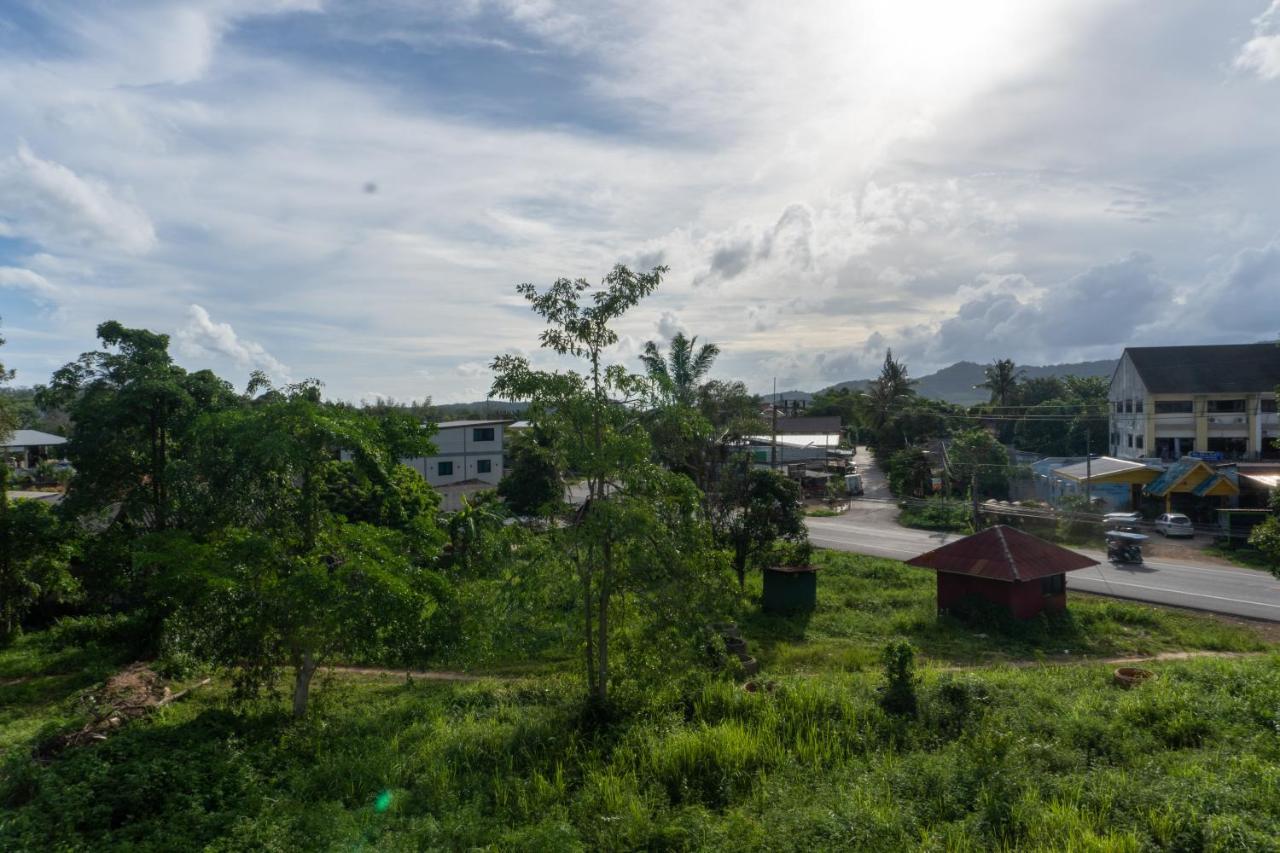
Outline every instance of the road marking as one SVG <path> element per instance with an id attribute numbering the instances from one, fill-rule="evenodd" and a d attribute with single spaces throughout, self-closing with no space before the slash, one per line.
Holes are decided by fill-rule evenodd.
<path id="1" fill-rule="evenodd" d="M 1100 578 L 1092 578 L 1085 576 L 1079 580 L 1099 582 L 1112 586 L 1120 586 L 1165 593 L 1193 598 L 1204 598 L 1248 605 L 1280 609 L 1280 605 L 1193 592 L 1160 587 L 1153 587 L 1111 580 L 1104 577 Z M 1070 579 L 1067 585 L 1070 586 Z"/>

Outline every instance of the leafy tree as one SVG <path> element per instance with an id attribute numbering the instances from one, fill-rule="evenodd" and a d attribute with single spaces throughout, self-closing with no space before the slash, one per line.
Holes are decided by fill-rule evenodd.
<path id="1" fill-rule="evenodd" d="M 1015 392 L 1020 381 L 1025 375 L 1025 371 L 1018 369 L 1012 359 L 999 359 L 984 368 L 985 381 L 974 387 L 988 389 L 991 393 L 991 403 L 1004 407 L 1008 405 Z"/>
<path id="2" fill-rule="evenodd" d="M 908 447 L 894 453 L 889 459 L 886 465 L 886 474 L 891 491 L 896 495 L 902 497 L 927 497 L 932 491 L 932 470 L 930 462 L 922 449 L 915 447 Z"/>
<path id="3" fill-rule="evenodd" d="M 648 340 L 640 357 L 648 375 L 657 385 L 668 401 L 691 407 L 695 404 L 702 379 L 710 369 L 720 351 L 718 346 L 708 343 L 697 348 L 697 337 L 688 338 L 683 332 L 677 332 L 671 340 L 668 354 L 664 357 L 656 343 Z"/>
<path id="4" fill-rule="evenodd" d="M 8 475 L 8 467 L 0 463 L 0 643 L 10 639 L 19 628 L 24 617 L 39 603 L 71 600 L 78 590 L 70 571 L 70 562 L 76 552 L 76 538 L 73 529 L 62 523 L 49 504 L 43 501 L 21 500 L 11 505 L 5 485 Z"/>
<path id="5" fill-rule="evenodd" d="M 740 588 L 744 587 L 747 568 L 754 559 L 771 551 L 779 540 L 798 546 L 807 544 L 807 530 L 804 523 L 803 503 L 798 485 L 777 472 L 753 467 L 745 454 L 732 459 L 720 484 L 715 505 L 715 524 L 719 537 L 731 551 L 733 567 L 739 581 Z"/>
<path id="6" fill-rule="evenodd" d="M 553 442 L 537 427 L 514 435 L 509 445 L 511 463 L 496 490 L 514 514 L 524 516 L 540 516 L 553 514 L 564 500 L 565 484 L 553 450 Z"/>
<path id="7" fill-rule="evenodd" d="M 291 542 L 242 528 L 230 528 L 201 543 L 178 531 L 149 538 L 139 560 L 182 568 L 175 615 L 169 621 L 169 643 L 233 670 L 238 695 L 250 696 L 275 683 L 281 662 L 294 669 L 293 712 L 296 718 L 306 714 L 312 677 L 319 667 L 336 658 L 398 662 L 421 654 L 433 638 L 432 621 L 448 591 L 437 574 L 411 564 L 398 532 L 370 525 L 327 522 L 317 527 L 311 549 L 300 550 Z"/>
<path id="8" fill-rule="evenodd" d="M 618 365 L 605 364 L 605 352 L 619 340 L 612 325 L 658 286 L 665 267 L 638 274 L 619 264 L 594 291 L 587 281 L 560 279 L 543 291 L 528 283 L 517 288 L 547 325 L 540 337 L 543 348 L 581 361 L 584 371 L 535 371 L 523 356 L 498 355 L 492 365 L 495 376 L 491 396 L 501 399 L 530 401 L 529 420 L 548 431 L 557 460 L 586 481 L 587 502 L 556 532 L 577 571 L 582 608 L 580 614 L 588 694 L 598 704 L 607 701 L 610 678 L 610 649 L 616 596 L 633 602 L 650 620 L 673 621 L 696 611 L 703 592 L 714 588 L 716 564 L 710 549 L 709 532 L 699 513 L 699 493 L 687 478 L 672 474 L 653 462 L 650 441 L 641 421 L 649 382 Z"/>
<path id="9" fill-rule="evenodd" d="M 446 590 L 435 574 L 421 567 L 437 555 L 443 538 L 434 523 L 435 497 L 424 493 L 422 479 L 396 459 L 432 453 L 429 431 L 411 419 L 378 418 L 351 407 L 323 403 L 318 382 L 308 381 L 276 390 L 256 375 L 248 394 L 267 389 L 249 404 L 205 416 L 191 435 L 197 449 L 183 478 L 208 491 L 211 521 L 197 531 L 158 535 L 144 542 L 139 562 L 167 602 L 177 603 L 179 618 L 169 621 L 170 636 L 189 636 L 194 649 L 235 670 L 238 685 L 249 694 L 272 681 L 282 660 L 294 668 L 294 714 L 305 714 L 311 681 L 318 666 L 335 654 L 363 655 L 381 648 L 405 651 Z M 222 464 L 227 458 L 235 463 L 227 472 Z M 349 462 L 334 463 L 340 452 Z"/>
<path id="10" fill-rule="evenodd" d="M 450 563 L 455 569 L 471 569 L 475 559 L 481 555 L 481 547 L 485 540 L 502 527 L 503 517 L 496 509 L 493 492 L 483 492 L 470 502 L 464 495 L 461 508 L 448 516 L 445 525 L 448 541 L 447 551 Z"/>
<path id="11" fill-rule="evenodd" d="M 988 431 L 981 429 L 973 429 L 958 435 L 948 448 L 949 473 L 958 486 L 967 489 L 976 484 L 978 498 L 1007 498 L 1009 491 L 1010 464 L 1007 450 Z"/>
<path id="12" fill-rule="evenodd" d="M 54 373 L 49 386 L 38 391 L 37 400 L 43 405 L 64 407 L 75 425 L 65 451 L 78 472 L 66 499 L 72 512 L 99 510 L 119 503 L 117 518 L 144 529 L 165 530 L 173 511 L 170 490 L 170 464 L 196 415 L 236 403 L 231 387 L 208 370 L 190 374 L 173 363 L 168 351 L 168 336 L 110 321 L 100 325 L 96 331 L 106 350 L 87 353 Z"/>
<path id="13" fill-rule="evenodd" d="M 1047 376 L 1027 379 L 1016 386 L 1011 394 L 1010 401 L 1011 405 L 1024 406 L 1032 406 L 1065 398 L 1068 394 L 1067 387 L 1063 380 L 1054 376 Z"/>

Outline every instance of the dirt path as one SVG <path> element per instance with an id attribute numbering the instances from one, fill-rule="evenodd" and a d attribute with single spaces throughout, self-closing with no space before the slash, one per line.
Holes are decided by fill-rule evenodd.
<path id="1" fill-rule="evenodd" d="M 373 667 L 334 666 L 326 669 L 335 673 L 381 677 L 409 678 L 427 681 L 462 682 L 473 682 L 488 679 L 503 679 L 507 677 L 487 675 L 483 676 L 451 671 L 422 671 Z"/>
<path id="2" fill-rule="evenodd" d="M 940 667 L 940 671 L 962 671 L 1003 666 L 1010 666 L 1016 668 L 1029 668 L 1043 666 L 1121 665 L 1187 660 L 1199 658 L 1213 658 L 1232 659 L 1264 656 L 1273 653 L 1268 651 L 1249 652 L 1199 651 L 1159 652 L 1155 655 L 1094 658 L 1083 656 L 1069 658 L 1057 657 L 1047 657 L 1042 660 L 1007 660 Z"/>

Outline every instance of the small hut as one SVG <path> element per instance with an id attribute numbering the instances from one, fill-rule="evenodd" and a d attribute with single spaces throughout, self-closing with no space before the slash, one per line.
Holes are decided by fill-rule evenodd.
<path id="1" fill-rule="evenodd" d="M 1065 573 L 1099 564 L 1094 560 L 1011 527 L 997 525 L 908 560 L 907 565 L 937 570 L 937 610 L 943 614 L 967 598 L 976 597 L 1003 608 L 1014 618 L 1028 619 L 1043 611 L 1060 611 L 1066 608 Z"/>

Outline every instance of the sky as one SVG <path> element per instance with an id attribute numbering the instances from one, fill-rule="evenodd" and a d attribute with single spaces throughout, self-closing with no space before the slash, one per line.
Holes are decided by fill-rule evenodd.
<path id="1" fill-rule="evenodd" d="M 961 359 L 1039 364 L 1116 357 L 1126 345 L 1249 342 L 1280 337 L 1280 1 L 923 0 L 560 2 L 556 0 L 188 0 L 0 0 L 0 336 L 0 359 L 28 386 L 95 345 L 94 328 L 107 319 L 171 334 L 174 357 L 187 368 L 211 367 L 239 387 L 257 369 L 281 383 L 319 377 L 335 399 L 483 400 L 494 355 L 515 351 L 552 366 L 536 346 L 540 325 L 514 288 L 564 277 L 598 281 L 615 264 L 670 267 L 661 288 L 621 322 L 615 358 L 638 369 L 642 345 L 681 330 L 722 347 L 713 376 L 745 380 L 752 390 L 817 387 L 874 374 L 888 346 L 919 376 Z"/>

